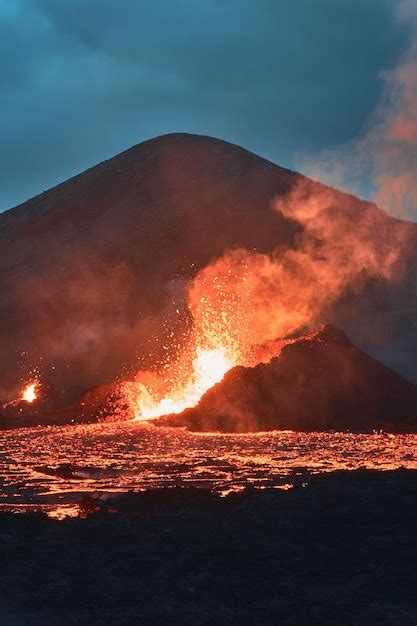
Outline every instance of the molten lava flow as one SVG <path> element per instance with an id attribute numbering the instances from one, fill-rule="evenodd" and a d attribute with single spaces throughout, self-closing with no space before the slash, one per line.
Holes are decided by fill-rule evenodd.
<path id="1" fill-rule="evenodd" d="M 135 384 L 133 388 L 136 392 L 136 397 L 133 403 L 134 407 L 135 419 L 142 420 L 152 419 L 163 415 L 181 412 L 185 409 L 196 405 L 204 393 L 212 386 L 221 381 L 226 372 L 236 364 L 236 356 L 230 355 L 225 347 L 205 348 L 198 346 L 195 352 L 195 356 L 192 362 L 192 369 L 190 373 L 184 372 L 182 375 L 181 368 L 173 372 L 172 377 L 168 382 L 168 391 L 159 399 L 155 399 L 152 393 L 140 382 Z M 132 401 L 132 386 L 128 394 Z"/>
<path id="2" fill-rule="evenodd" d="M 23 391 L 22 396 L 22 400 L 27 402 L 30 403 L 34 402 L 37 399 L 38 395 L 38 385 L 37 381 L 32 383 L 28 384 Z"/>

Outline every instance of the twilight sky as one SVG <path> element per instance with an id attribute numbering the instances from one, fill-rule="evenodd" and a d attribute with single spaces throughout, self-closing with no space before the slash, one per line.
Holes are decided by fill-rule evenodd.
<path id="1" fill-rule="evenodd" d="M 7 209 L 100 161 L 155 135 L 177 131 L 206 134 L 232 141 L 285 166 L 294 168 L 299 154 L 331 150 L 356 137 L 379 100 L 381 89 L 380 71 L 394 67 L 409 44 L 408 24 L 394 19 L 395 0 L 75 0 L 0 0 L 0 210 Z"/>

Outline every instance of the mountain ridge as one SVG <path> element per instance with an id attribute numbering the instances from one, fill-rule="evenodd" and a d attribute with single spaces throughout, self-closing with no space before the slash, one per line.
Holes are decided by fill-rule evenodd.
<path id="1" fill-rule="evenodd" d="M 45 193 L 49 193 L 66 184 L 77 180 L 81 175 L 83 177 L 92 173 L 102 166 L 109 165 L 114 161 L 148 147 L 152 147 L 160 143 L 173 140 L 178 141 L 182 139 L 191 139 L 194 141 L 198 139 L 225 145 L 229 145 L 239 149 L 249 154 L 256 154 L 242 146 L 210 135 L 198 134 L 183 132 L 170 132 L 153 137 L 137 143 L 79 172 L 59 182 L 45 190 L 34 195 L 15 206 L 6 209 L 0 213 L 0 222 L 3 216 L 11 211 L 15 211 L 32 201 L 42 197 Z M 260 159 L 289 173 L 300 175 L 299 172 L 284 167 L 264 157 L 255 155 Z"/>
<path id="2" fill-rule="evenodd" d="M 300 226 L 274 208 L 275 198 L 283 198 L 302 180 L 308 194 L 330 189 L 223 140 L 175 132 L 140 143 L 0 215 L 0 241 L 3 249 L 0 270 L 0 292 L 6 295 L 0 303 L 0 339 L 3 349 L 0 358 L 0 402 L 14 398 L 24 382 L 37 370 L 47 386 L 61 390 L 56 395 L 58 404 L 67 404 L 92 387 L 111 382 L 127 370 L 155 364 L 165 356 L 161 346 L 172 331 L 181 336 L 188 328 L 186 293 L 188 284 L 203 267 L 229 250 L 238 247 L 269 254 L 278 247 L 295 247 Z M 342 327 L 360 338 L 360 345 L 406 375 L 417 378 L 414 361 L 417 340 L 412 325 L 417 304 L 411 299 L 417 273 L 408 256 L 403 263 L 412 266 L 406 281 L 388 293 L 386 285 L 381 284 L 369 304 L 361 299 L 356 313 L 344 315 Z M 365 213 L 382 221 L 387 234 L 400 229 L 412 232 L 412 240 L 417 242 L 417 225 L 395 220 L 373 205 L 334 189 L 334 202 L 352 225 Z M 379 329 L 376 338 L 369 339 L 369 311 L 373 314 L 376 301 L 384 340 Z"/>

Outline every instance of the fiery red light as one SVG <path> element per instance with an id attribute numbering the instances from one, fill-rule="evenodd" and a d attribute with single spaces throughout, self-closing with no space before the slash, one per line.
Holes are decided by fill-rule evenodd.
<path id="1" fill-rule="evenodd" d="M 37 381 L 27 384 L 22 393 L 22 400 L 28 403 L 33 403 L 38 397 L 38 385 Z"/>

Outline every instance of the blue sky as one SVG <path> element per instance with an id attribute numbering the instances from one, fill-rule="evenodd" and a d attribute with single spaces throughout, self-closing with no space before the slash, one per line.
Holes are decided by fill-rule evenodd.
<path id="1" fill-rule="evenodd" d="M 380 98 L 381 71 L 394 66 L 408 45 L 407 25 L 394 20 L 395 0 L 70 0 L 0 0 L 0 210 L 7 209 L 100 161 L 150 137 L 169 132 L 182 131 L 212 135 L 234 142 L 287 167 L 295 167 L 298 154 L 332 149 L 356 137 Z"/>

